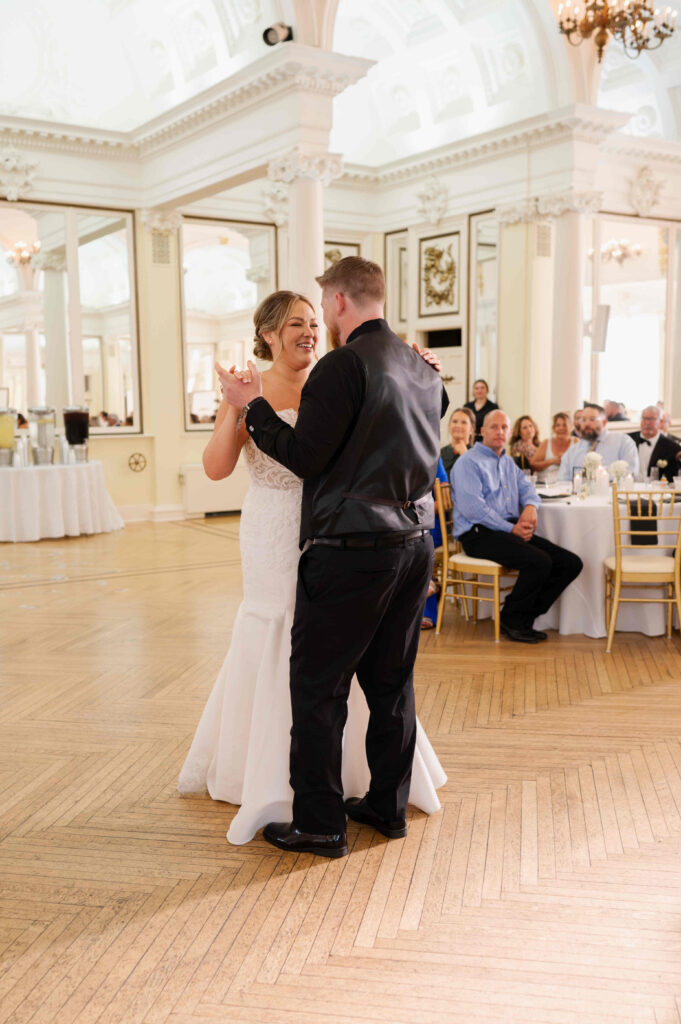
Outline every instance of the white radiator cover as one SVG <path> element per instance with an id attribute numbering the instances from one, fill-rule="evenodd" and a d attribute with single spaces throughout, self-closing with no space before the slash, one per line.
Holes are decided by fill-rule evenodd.
<path id="1" fill-rule="evenodd" d="M 208 478 L 201 464 L 183 464 L 180 468 L 180 480 L 182 485 L 183 505 L 186 515 L 193 515 L 211 512 L 228 512 L 240 510 L 246 493 L 249 487 L 249 474 L 241 458 L 230 477 L 219 481 L 213 481 Z"/>

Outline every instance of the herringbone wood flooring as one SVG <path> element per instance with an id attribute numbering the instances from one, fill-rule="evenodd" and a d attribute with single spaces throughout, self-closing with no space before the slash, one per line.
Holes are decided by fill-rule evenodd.
<path id="1" fill-rule="evenodd" d="M 241 590 L 236 518 L 130 527 L 121 534 L 1 548 L 0 557 L 2 704 L 0 708 L 0 1024 L 191 1024 L 208 1021 L 290 1024 L 431 1024 L 595 1024 L 681 1021 L 681 654 L 678 641 L 618 634 L 613 655 L 604 655 L 605 641 L 555 637 L 535 648 L 491 643 L 491 624 L 467 625 L 450 609 L 441 638 L 425 633 L 417 667 L 418 713 L 449 775 L 440 815 L 411 814 L 409 837 L 393 843 L 349 823 L 350 856 L 338 861 L 281 855 L 260 840 L 236 849 L 223 838 L 234 808 L 203 797 L 180 798 L 174 784 L 203 705 L 224 656 Z"/>

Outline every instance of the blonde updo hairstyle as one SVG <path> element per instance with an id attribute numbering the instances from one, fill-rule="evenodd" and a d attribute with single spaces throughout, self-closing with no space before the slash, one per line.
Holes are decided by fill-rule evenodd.
<path id="1" fill-rule="evenodd" d="M 281 290 L 272 293 L 263 300 L 256 309 L 254 316 L 254 323 L 255 331 L 253 352 L 256 357 L 268 361 L 273 361 L 274 356 L 271 347 L 265 339 L 264 334 L 271 332 L 279 335 L 290 316 L 294 305 L 299 301 L 304 301 L 314 313 L 314 308 L 310 300 L 304 295 L 286 290 Z"/>

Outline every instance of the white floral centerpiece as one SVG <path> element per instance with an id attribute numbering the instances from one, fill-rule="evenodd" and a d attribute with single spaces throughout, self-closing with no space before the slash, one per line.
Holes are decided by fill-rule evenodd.
<path id="1" fill-rule="evenodd" d="M 609 470 L 611 476 L 613 480 L 619 483 L 630 473 L 630 468 L 628 463 L 624 460 L 617 460 L 610 465 Z"/>
<path id="2" fill-rule="evenodd" d="M 601 465 L 603 460 L 601 455 L 595 451 L 591 451 L 585 456 L 584 463 L 584 469 L 587 480 L 592 481 L 594 480 L 598 469 Z"/>

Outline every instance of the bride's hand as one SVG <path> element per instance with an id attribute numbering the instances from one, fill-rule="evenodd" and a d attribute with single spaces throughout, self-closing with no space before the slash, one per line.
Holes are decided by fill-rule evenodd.
<path id="1" fill-rule="evenodd" d="M 414 342 L 412 345 L 412 349 L 426 362 L 433 367 L 436 372 L 440 374 L 442 369 L 441 363 L 438 356 L 435 353 L 428 349 L 420 349 L 418 343 Z"/>
<path id="2" fill-rule="evenodd" d="M 226 400 L 234 406 L 241 407 L 254 399 L 262 395 L 262 387 L 261 376 L 253 362 L 249 361 L 247 370 L 237 371 L 235 366 L 231 367 L 229 371 L 224 369 L 218 362 L 214 365 Z"/>

